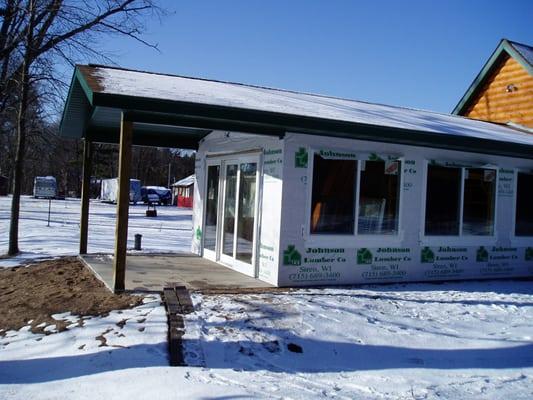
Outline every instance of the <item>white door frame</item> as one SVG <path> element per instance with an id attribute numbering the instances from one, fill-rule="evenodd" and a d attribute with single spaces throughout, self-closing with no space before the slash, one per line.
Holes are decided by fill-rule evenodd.
<path id="1" fill-rule="evenodd" d="M 219 174 L 216 237 L 215 252 L 204 247 L 205 234 L 203 235 L 202 246 L 202 253 L 204 257 L 213 261 L 218 262 L 246 275 L 254 277 L 258 277 L 258 260 L 257 253 L 259 238 L 258 239 L 259 228 L 259 211 L 260 199 L 262 195 L 261 168 L 261 153 L 257 151 L 251 152 L 244 152 L 215 156 L 206 158 L 206 170 L 204 186 L 204 192 L 207 197 L 207 189 L 208 173 L 209 166 L 220 165 Z M 251 264 L 236 259 L 236 254 L 238 242 L 238 225 L 239 205 L 240 183 L 240 163 L 256 163 L 256 193 L 254 201 L 254 218 L 252 252 L 252 259 Z M 234 235 L 232 256 L 222 254 L 225 204 L 226 180 L 227 165 L 237 165 L 235 209 L 235 213 L 233 234 Z M 207 198 L 204 202 L 203 219 L 203 232 L 205 232 L 205 228 L 207 204 Z"/>
<path id="2" fill-rule="evenodd" d="M 236 250 L 237 240 L 236 240 L 238 221 L 239 204 L 238 203 L 240 184 L 240 160 L 236 158 L 229 158 L 229 157 L 222 160 L 222 164 L 224 171 L 223 177 L 222 206 L 219 211 L 220 225 L 220 234 L 218 242 L 219 246 L 217 250 L 218 255 L 217 260 L 222 263 L 233 268 L 234 267 L 233 263 L 236 261 L 234 257 Z M 233 242 L 231 256 L 223 253 L 224 244 L 225 212 L 226 201 L 227 177 L 227 168 L 231 165 L 237 166 L 237 170 L 235 186 L 235 200 L 233 224 Z"/>

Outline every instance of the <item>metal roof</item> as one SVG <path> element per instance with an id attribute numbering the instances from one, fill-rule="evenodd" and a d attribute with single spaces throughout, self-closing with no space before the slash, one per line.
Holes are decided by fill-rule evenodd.
<path id="1" fill-rule="evenodd" d="M 195 176 L 194 174 L 191 175 L 186 177 L 172 184 L 171 186 L 175 187 L 182 186 L 189 186 L 194 184 Z"/>
<path id="2" fill-rule="evenodd" d="M 533 66 L 533 47 L 523 44 L 511 41 L 509 41 L 510 45 L 521 55 L 524 60 L 528 62 L 530 66 Z"/>
<path id="3" fill-rule="evenodd" d="M 121 113 L 126 112 L 125 117 L 134 121 L 134 144 L 187 148 L 196 148 L 198 141 L 213 130 L 229 130 L 266 135 L 282 136 L 287 132 L 293 132 L 397 143 L 533 158 L 533 136 L 509 127 L 446 114 L 270 88 L 242 84 L 92 65 L 78 65 L 75 70 L 60 129 L 62 136 L 87 137 L 94 141 L 118 142 Z"/>

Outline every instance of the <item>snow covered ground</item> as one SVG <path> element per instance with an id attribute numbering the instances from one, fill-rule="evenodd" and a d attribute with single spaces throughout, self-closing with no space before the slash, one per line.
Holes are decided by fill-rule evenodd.
<path id="1" fill-rule="evenodd" d="M 115 311 L 106 316 L 80 319 L 67 313 L 54 318 L 72 321 L 67 331 L 45 335 L 31 333 L 28 326 L 16 331 L 0 332 L 0 399 L 150 399 L 159 398 L 194 399 L 232 399 L 236 398 L 289 399 L 331 398 L 338 399 L 533 399 L 533 285 L 527 281 L 472 281 L 462 283 L 404 284 L 347 288 L 314 289 L 272 293 L 210 296 L 194 294 L 195 312 L 187 316 L 184 349 L 188 367 L 169 367 L 166 338 L 166 316 L 158 296 L 147 296 L 142 305 L 130 310 Z M 26 253 L 14 260 L 0 260 L 1 265 L 12 265 L 27 259 L 77 253 L 79 200 L 53 201 L 51 228 L 46 227 L 48 202 L 25 197 L 22 204 L 21 247 Z M 162 206 L 157 219 L 144 218 L 144 206 L 131 207 L 130 237 L 142 232 L 145 251 L 187 251 L 191 234 L 191 212 Z M 91 206 L 90 251 L 112 251 L 115 207 L 94 202 Z M 0 254 L 6 250 L 10 199 L 0 197 Z M 54 325 L 45 329 L 54 333 Z"/>
<path id="2" fill-rule="evenodd" d="M 50 228 L 47 225 L 49 201 L 44 199 L 35 199 L 23 195 L 21 205 L 21 218 L 19 228 L 19 244 L 22 254 L 14 259 L 0 260 L 0 266 L 14 266 L 27 260 L 64 255 L 78 255 L 79 243 L 80 199 L 52 200 Z M 146 205 L 130 206 L 128 248 L 133 248 L 133 239 L 136 232 L 143 235 L 143 252 L 189 252 L 192 232 L 192 210 L 169 206 L 157 208 L 158 218 L 147 218 L 145 215 Z M 114 249 L 116 206 L 98 201 L 91 201 L 90 207 L 88 251 L 92 253 L 101 252 L 112 253 Z M 7 252 L 11 198 L 1 196 L 0 201 L 0 255 Z"/>
<path id="3" fill-rule="evenodd" d="M 161 398 L 206 399 L 222 398 L 299 399 L 323 398 L 346 399 L 533 399 L 533 288 L 529 281 L 488 281 L 459 283 L 374 286 L 350 289 L 300 290 L 288 293 L 204 296 L 197 294 L 193 297 L 196 311 L 186 317 L 185 354 L 189 367 L 167 367 L 165 312 L 156 297 L 148 297 L 142 306 L 104 317 L 85 320 L 84 328 L 73 325 L 68 331 L 47 336 L 30 334 L 25 327 L 0 339 L 0 399 L 114 399 L 123 398 L 148 399 Z M 107 346 L 100 347 L 103 335 Z"/>
<path id="4" fill-rule="evenodd" d="M 199 382 L 218 382 L 233 388 L 239 387 L 252 397 L 279 398 L 311 398 L 315 397 L 353 399 L 382 398 L 403 399 L 447 398 L 520 399 L 533 398 L 533 289 L 528 282 L 493 282 L 441 284 L 417 284 L 367 287 L 360 289 L 300 290 L 290 294 L 203 297 L 197 296 L 194 300 L 202 305 L 202 309 L 188 318 L 188 358 L 191 365 L 204 365 L 210 368 L 210 375 L 196 373 L 191 377 Z"/>

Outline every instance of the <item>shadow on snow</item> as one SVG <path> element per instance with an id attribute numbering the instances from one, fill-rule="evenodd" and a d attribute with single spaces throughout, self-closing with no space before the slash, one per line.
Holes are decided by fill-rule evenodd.
<path id="1" fill-rule="evenodd" d="M 19 360 L 0 361 L 0 384 L 16 384 L 39 383 L 73 378 L 102 373 L 133 368 L 160 367 L 168 366 L 167 343 L 161 343 L 154 345 L 139 345 L 87 354 L 67 356 Z"/>
<path id="2" fill-rule="evenodd" d="M 302 354 L 289 352 L 282 343 L 277 351 L 273 342 L 259 343 L 247 341 L 230 342 L 212 341 L 200 343 L 205 354 L 234 354 L 239 359 L 233 361 L 224 357 L 207 358 L 205 367 L 214 369 L 223 368 L 246 371 L 254 371 L 267 370 L 272 372 L 295 373 L 325 373 L 395 369 L 421 368 L 442 370 L 463 369 L 493 369 L 524 368 L 533 367 L 533 344 L 528 344 L 505 348 L 461 349 L 423 349 L 330 342 L 312 339 L 295 337 L 286 337 L 285 343 L 296 343 L 304 349 Z M 82 355 L 20 360 L 0 361 L 0 384 L 24 384 L 45 382 L 68 379 L 102 373 L 135 368 L 160 367 L 168 367 L 168 358 L 166 352 L 166 343 L 156 345 L 141 345 Z"/>

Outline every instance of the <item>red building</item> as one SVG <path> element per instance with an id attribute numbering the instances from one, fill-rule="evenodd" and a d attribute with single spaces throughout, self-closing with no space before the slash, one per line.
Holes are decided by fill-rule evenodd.
<path id="1" fill-rule="evenodd" d="M 172 185 L 173 191 L 173 203 L 180 207 L 193 208 L 193 201 L 194 185 L 195 175 L 193 174 L 177 182 Z"/>

